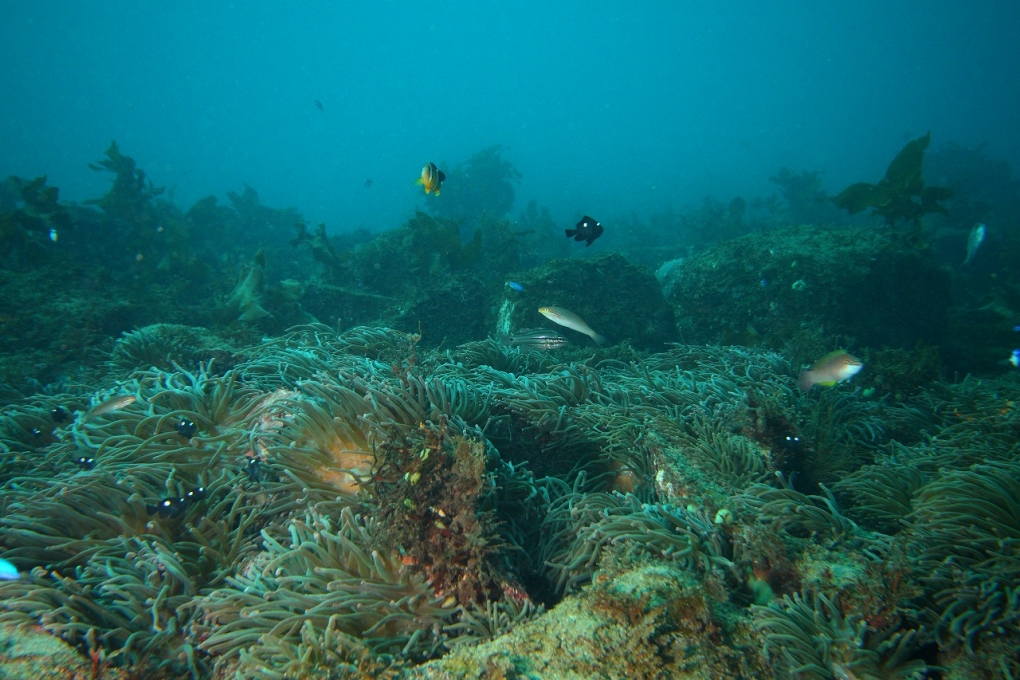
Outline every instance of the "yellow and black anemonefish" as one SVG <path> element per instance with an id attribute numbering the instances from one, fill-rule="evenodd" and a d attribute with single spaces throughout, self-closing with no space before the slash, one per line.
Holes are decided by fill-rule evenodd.
<path id="1" fill-rule="evenodd" d="M 446 179 L 445 173 L 439 169 L 435 164 L 430 162 L 423 166 L 421 171 L 421 175 L 416 184 L 423 185 L 426 195 L 433 191 L 436 197 L 440 194 L 441 185 Z"/>

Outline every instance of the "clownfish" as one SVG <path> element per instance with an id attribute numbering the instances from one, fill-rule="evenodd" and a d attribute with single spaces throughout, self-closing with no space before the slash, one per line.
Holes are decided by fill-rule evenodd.
<path id="1" fill-rule="evenodd" d="M 441 185 L 446 179 L 445 173 L 437 168 L 435 164 L 430 162 L 423 166 L 421 171 L 421 175 L 416 184 L 423 185 L 426 195 L 433 191 L 436 197 L 440 194 Z"/>

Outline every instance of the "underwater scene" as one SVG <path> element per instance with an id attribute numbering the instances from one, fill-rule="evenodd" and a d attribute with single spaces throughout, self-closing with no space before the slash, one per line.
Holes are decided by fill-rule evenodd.
<path id="1" fill-rule="evenodd" d="M 1020 679 L 1020 69 L 1020 4 L 877 2 L 681 2 L 441 3 L 72 3 L 50 0 L 7 7 L 0 31 L 9 59 L 0 76 L 0 678 L 27 680 L 233 680 L 652 678 L 845 680 Z"/>

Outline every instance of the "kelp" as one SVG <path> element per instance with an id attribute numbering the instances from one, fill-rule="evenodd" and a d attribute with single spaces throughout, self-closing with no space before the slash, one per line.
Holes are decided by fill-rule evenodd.
<path id="1" fill-rule="evenodd" d="M 924 154 L 930 142 L 931 132 L 907 143 L 889 165 L 883 178 L 878 184 L 859 182 L 848 187 L 831 199 L 837 206 L 855 214 L 869 208 L 891 225 L 903 219 L 917 226 L 924 215 L 932 213 L 949 214 L 941 202 L 952 196 L 952 190 L 944 187 L 926 186 L 922 177 Z"/>

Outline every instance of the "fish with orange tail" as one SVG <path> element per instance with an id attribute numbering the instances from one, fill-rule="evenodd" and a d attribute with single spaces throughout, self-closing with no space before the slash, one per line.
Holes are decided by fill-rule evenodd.
<path id="1" fill-rule="evenodd" d="M 800 372 L 798 380 L 800 388 L 807 393 L 815 385 L 832 386 L 839 382 L 848 380 L 863 368 L 863 362 L 844 350 L 836 350 L 816 360 L 811 368 Z"/>
<path id="2" fill-rule="evenodd" d="M 606 338 L 596 332 L 580 317 L 576 314 L 568 310 L 557 307 L 541 307 L 538 311 L 544 316 L 557 324 L 589 336 L 597 345 L 604 345 L 606 342 Z"/>
<path id="3" fill-rule="evenodd" d="M 445 173 L 439 169 L 435 164 L 430 162 L 422 167 L 420 178 L 417 180 L 417 184 L 422 185 L 426 194 L 433 192 L 435 196 L 439 196 L 442 183 L 445 181 L 446 177 Z"/>

